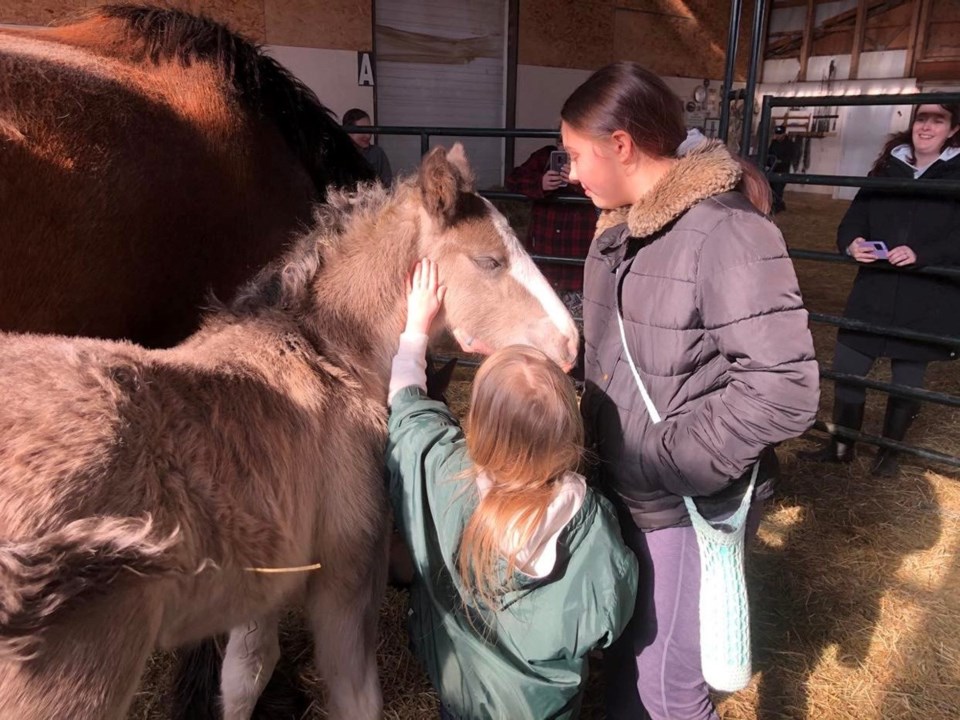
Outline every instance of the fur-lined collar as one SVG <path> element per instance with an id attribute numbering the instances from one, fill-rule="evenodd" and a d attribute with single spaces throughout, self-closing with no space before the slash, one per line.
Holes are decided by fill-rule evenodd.
<path id="1" fill-rule="evenodd" d="M 597 223 L 596 236 L 610 228 L 626 222 L 631 236 L 639 238 L 646 237 L 660 230 L 702 200 L 732 190 L 738 183 L 741 177 L 741 166 L 720 140 L 708 140 L 690 149 L 660 181 L 634 205 L 602 212 Z"/>

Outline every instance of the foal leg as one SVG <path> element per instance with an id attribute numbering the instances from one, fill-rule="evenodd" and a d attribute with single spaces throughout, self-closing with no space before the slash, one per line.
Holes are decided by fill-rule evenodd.
<path id="1" fill-rule="evenodd" d="M 377 623 L 380 613 L 380 605 L 386 585 L 388 532 L 385 521 L 376 539 L 369 535 L 356 544 L 360 547 L 369 546 L 365 552 L 345 553 L 346 557 L 329 563 L 311 579 L 307 589 L 307 614 L 313 633 L 316 666 L 326 684 L 328 692 L 327 710 L 332 720 L 380 720 L 383 704 L 377 672 Z"/>
<path id="2" fill-rule="evenodd" d="M 376 660 L 377 630 L 379 607 L 385 585 L 385 572 L 379 572 L 379 579 L 367 577 L 365 583 L 346 588 L 341 586 L 330 576 L 312 583 L 308 596 L 307 610 L 314 637 L 316 666 L 328 689 L 328 714 L 334 720 L 379 720 L 382 712 L 382 699 Z"/>
<path id="3" fill-rule="evenodd" d="M 231 631 L 223 664 L 221 688 L 223 698 L 224 720 L 248 720 L 252 715 L 258 699 L 266 686 L 280 657 L 278 615 L 270 615 L 237 628 Z"/>

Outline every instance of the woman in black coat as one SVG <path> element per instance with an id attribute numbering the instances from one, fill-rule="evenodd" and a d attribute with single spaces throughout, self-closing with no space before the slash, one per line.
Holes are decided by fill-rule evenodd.
<path id="1" fill-rule="evenodd" d="M 872 269 L 871 264 L 885 261 L 897 267 L 960 265 L 960 200 L 949 194 L 865 190 L 860 190 L 838 228 L 837 248 L 862 263 L 847 303 L 846 318 L 933 334 L 960 336 L 960 282 L 950 278 Z M 869 176 L 878 177 L 960 180 L 960 105 L 926 105 L 915 107 L 911 129 L 892 137 L 877 160 Z M 878 357 L 890 357 L 894 383 L 921 388 L 928 362 L 956 358 L 956 348 L 917 342 L 840 329 L 833 366 L 834 371 L 865 377 Z M 844 427 L 859 431 L 863 418 L 866 389 L 837 383 L 833 422 Z M 884 423 L 883 437 L 902 441 L 919 408 L 918 402 L 889 396 Z M 853 443 L 834 436 L 828 447 L 812 456 L 816 459 L 848 463 L 853 457 Z M 880 448 L 873 473 L 892 476 L 899 470 L 895 452 Z M 883 261 L 869 242 L 884 241 L 890 256 Z"/>

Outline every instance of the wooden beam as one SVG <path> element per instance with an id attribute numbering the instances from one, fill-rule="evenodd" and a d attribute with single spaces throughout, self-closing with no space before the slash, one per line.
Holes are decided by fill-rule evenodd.
<path id="1" fill-rule="evenodd" d="M 798 77 L 798 81 L 802 82 L 806 81 L 808 64 L 812 45 L 813 45 L 813 36 L 816 12 L 816 5 L 815 0 L 807 0 L 807 8 L 800 49 L 800 67 Z"/>
<path id="2" fill-rule="evenodd" d="M 929 4 L 929 0 L 913 0 L 913 4 L 911 20 L 911 24 L 908 32 L 906 54 L 903 73 L 904 77 L 914 77 L 913 71 L 914 61 L 917 45 L 917 39 L 922 11 L 925 4 Z"/>
<path id="3" fill-rule="evenodd" d="M 925 55 L 927 34 L 930 21 L 930 16 L 932 3 L 931 0 L 920 0 L 921 8 L 918 24 L 917 37 L 909 74 L 910 77 L 918 77 L 918 61 L 923 60 Z"/>
<path id="4" fill-rule="evenodd" d="M 803 35 L 802 31 L 788 31 L 775 34 L 777 39 L 771 41 L 766 48 L 768 57 L 772 59 L 780 57 L 794 57 L 793 52 L 799 53 Z M 854 8 L 837 14 L 827 19 L 819 26 L 815 26 L 813 32 L 813 40 L 820 39 L 833 32 L 843 32 L 855 28 L 858 9 Z M 866 15 L 867 19 L 873 18 L 908 2 L 910 0 L 869 0 L 867 4 Z M 814 4 L 820 4 L 819 0 Z"/>
<path id="5" fill-rule="evenodd" d="M 851 56 L 849 79 L 853 80 L 858 78 L 860 56 L 862 48 L 866 25 L 867 16 L 868 0 L 858 0 L 854 30 L 853 44 Z"/>
<path id="6" fill-rule="evenodd" d="M 809 0 L 774 0 L 772 7 L 772 9 L 795 7 L 805 6 Z M 837 0 L 814 0 L 814 4 L 817 5 L 825 4 L 829 2 L 834 2 Z"/>
<path id="7" fill-rule="evenodd" d="M 764 74 L 766 52 L 770 31 L 771 19 L 773 12 L 772 3 L 768 3 L 764 9 L 765 14 L 760 46 L 759 61 L 758 76 L 757 80 L 758 84 L 763 82 Z"/>
<path id="8" fill-rule="evenodd" d="M 918 59 L 915 66 L 915 76 L 919 82 L 932 81 L 955 81 L 957 77 L 960 77 L 960 59 L 945 59 L 940 59 L 922 60 Z"/>

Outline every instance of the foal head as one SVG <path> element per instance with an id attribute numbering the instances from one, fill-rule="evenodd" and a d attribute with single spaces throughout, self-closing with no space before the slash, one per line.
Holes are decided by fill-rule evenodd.
<path id="1" fill-rule="evenodd" d="M 536 347 L 564 368 L 574 364 L 578 347 L 578 332 L 573 319 L 521 245 L 504 217 L 473 189 L 472 176 L 461 146 L 448 151 L 439 147 L 426 156 L 417 175 L 388 190 L 378 185 L 361 186 L 354 192 L 331 193 L 327 204 L 318 209 L 314 229 L 241 291 L 229 311 L 236 316 L 277 309 L 297 318 L 305 332 L 329 349 L 348 350 L 360 365 L 384 382 L 403 323 L 404 277 L 416 260 L 427 256 L 438 264 L 441 280 L 447 289 L 443 308 L 432 330 L 438 334 L 445 328 L 451 331 L 466 351 L 490 352 L 515 343 Z"/>
<path id="2" fill-rule="evenodd" d="M 578 348 L 578 331 L 570 314 L 524 249 L 504 216 L 488 201 L 475 192 L 472 175 L 461 145 L 457 144 L 449 151 L 437 147 L 423 159 L 417 181 L 422 205 L 420 211 L 419 255 L 437 261 L 441 280 L 447 288 L 443 310 L 436 323 L 451 331 L 464 350 L 488 353 L 507 345 L 522 344 L 537 347 L 563 367 L 573 366 Z"/>

